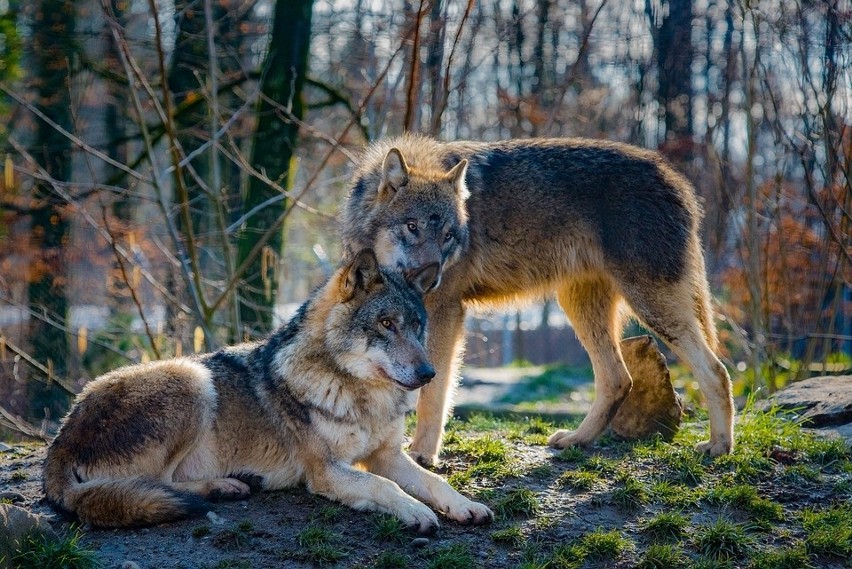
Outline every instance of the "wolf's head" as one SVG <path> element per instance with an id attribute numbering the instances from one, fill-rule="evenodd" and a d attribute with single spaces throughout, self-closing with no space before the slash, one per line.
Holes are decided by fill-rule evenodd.
<path id="1" fill-rule="evenodd" d="M 399 272 L 382 270 L 372 250 L 363 250 L 353 260 L 335 273 L 325 289 L 335 303 L 326 320 L 325 342 L 340 366 L 358 378 L 370 381 L 385 380 L 410 390 L 417 389 L 430 381 L 436 373 L 425 352 L 426 314 L 421 296 Z M 425 277 L 421 271 L 409 279 L 415 282 Z"/>
<path id="2" fill-rule="evenodd" d="M 385 154 L 379 175 L 364 176 L 357 184 L 373 186 L 360 188 L 362 195 L 356 200 L 351 197 L 347 207 L 344 234 L 345 245 L 352 249 L 368 246 L 373 249 L 382 268 L 399 271 L 407 276 L 420 275 L 415 284 L 423 294 L 439 286 L 443 270 L 458 259 L 468 239 L 466 203 L 468 192 L 465 182 L 468 161 L 463 159 L 448 170 L 422 169 L 409 165 L 400 148 L 393 147 Z"/>

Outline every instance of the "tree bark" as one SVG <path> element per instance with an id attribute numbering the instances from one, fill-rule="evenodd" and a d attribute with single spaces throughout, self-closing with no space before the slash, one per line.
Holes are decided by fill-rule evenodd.
<path id="1" fill-rule="evenodd" d="M 47 182 L 38 181 L 33 189 L 34 199 L 46 201 L 50 206 L 35 210 L 31 217 L 31 250 L 36 255 L 29 274 L 28 290 L 29 302 L 34 313 L 29 322 L 29 341 L 34 359 L 48 368 L 53 376 L 65 379 L 68 350 L 68 340 L 63 329 L 68 309 L 67 274 L 64 251 L 67 244 L 69 225 L 63 210 L 65 203 Z M 70 0 L 41 0 L 34 13 L 32 75 L 38 81 L 36 105 L 42 113 L 64 129 L 71 131 L 70 58 L 74 50 L 72 43 L 75 23 L 74 3 Z M 69 140 L 48 123 L 37 120 L 33 155 L 41 162 L 41 166 L 53 179 L 63 182 L 71 179 L 71 145 Z M 66 408 L 65 391 L 50 388 L 50 384 L 32 382 L 29 401 L 36 412 L 43 410 L 57 419 Z"/>
<path id="2" fill-rule="evenodd" d="M 304 109 L 302 94 L 308 64 L 313 0 L 277 0 L 269 49 L 266 57 L 261 90 L 263 96 L 257 107 L 257 127 L 254 135 L 251 164 L 287 189 L 291 187 L 294 174 L 293 161 L 299 129 L 298 121 L 302 120 Z M 283 251 L 284 239 L 282 228 L 268 242 L 263 253 L 248 268 L 244 276 L 244 284 L 240 306 L 240 319 L 245 331 L 250 337 L 270 330 L 278 289 L 278 261 Z M 286 201 L 282 200 L 261 210 L 249 218 L 239 236 L 237 266 L 241 266 L 252 250 L 259 235 L 267 231 L 286 208 Z M 258 179 L 250 178 L 243 206 L 246 212 L 275 196 L 277 192 Z"/>
<path id="3" fill-rule="evenodd" d="M 653 25 L 659 21 L 654 34 L 657 54 L 658 76 L 658 99 L 660 107 L 664 112 L 664 122 L 663 145 L 677 151 L 677 158 L 686 162 L 691 158 L 691 143 L 693 131 L 692 106 L 692 66 L 694 50 L 691 35 L 692 14 L 693 0 L 671 0 L 666 3 L 669 11 L 660 18 L 652 8 L 647 9 Z"/>

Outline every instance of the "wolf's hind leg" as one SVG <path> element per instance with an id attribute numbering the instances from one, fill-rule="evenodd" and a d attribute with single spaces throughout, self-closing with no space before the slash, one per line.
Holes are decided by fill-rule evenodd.
<path id="1" fill-rule="evenodd" d="M 576 334 L 588 353 L 592 364 L 595 381 L 595 399 L 589 412 L 576 431 L 559 430 L 549 437 L 548 443 L 555 448 L 589 444 L 596 440 L 607 427 L 631 389 L 632 380 L 622 358 L 619 345 L 622 326 L 619 310 L 620 297 L 609 277 L 601 276 L 566 282 L 557 292 L 557 299 L 570 320 Z"/>
<path id="2" fill-rule="evenodd" d="M 733 447 L 733 422 L 734 410 L 730 378 L 725 367 L 711 349 L 711 345 L 715 343 L 715 331 L 706 284 L 703 274 L 693 275 L 693 282 L 685 281 L 668 285 L 661 283 L 643 287 L 635 286 L 624 287 L 628 302 L 640 320 L 663 339 L 680 359 L 689 365 L 706 400 L 710 419 L 710 440 L 698 444 L 696 449 L 714 456 L 730 453 Z"/>
<path id="3" fill-rule="evenodd" d="M 427 325 L 428 335 L 427 341 L 429 357 L 436 371 L 436 375 L 432 382 L 420 389 L 417 407 L 417 420 L 415 433 L 410 448 L 410 455 L 420 464 L 427 467 L 437 464 L 444 430 L 444 425 L 452 409 L 452 402 L 456 386 L 459 363 L 463 351 L 464 333 L 464 318 L 465 312 L 460 300 L 448 298 L 438 291 L 427 297 L 428 319 Z"/>

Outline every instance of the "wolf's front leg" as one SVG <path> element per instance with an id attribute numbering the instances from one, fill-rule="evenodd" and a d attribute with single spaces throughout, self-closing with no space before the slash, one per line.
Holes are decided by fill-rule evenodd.
<path id="1" fill-rule="evenodd" d="M 338 462 L 331 462 L 309 468 L 307 474 L 307 486 L 310 491 L 339 502 L 358 510 L 368 510 L 388 513 L 398 518 L 409 527 L 422 534 L 434 534 L 439 527 L 438 518 L 430 508 L 403 492 L 395 482 L 368 472 L 359 471 L 344 463 Z"/>
<path id="2" fill-rule="evenodd" d="M 370 471 L 396 482 L 402 489 L 436 508 L 449 518 L 462 524 L 482 525 L 493 520 L 493 512 L 485 505 L 469 500 L 454 489 L 440 476 L 421 467 L 408 455 L 399 450 L 399 444 L 385 446 L 373 455 L 367 463 Z"/>
<path id="3" fill-rule="evenodd" d="M 444 430 L 444 425 L 451 411 L 459 364 L 464 342 L 464 309 L 459 298 L 449 298 L 438 290 L 426 298 L 428 314 L 428 353 L 437 373 L 432 382 L 420 389 L 417 407 L 417 419 L 416 428 L 410 448 L 410 454 L 419 464 L 429 467 L 437 464 Z"/>

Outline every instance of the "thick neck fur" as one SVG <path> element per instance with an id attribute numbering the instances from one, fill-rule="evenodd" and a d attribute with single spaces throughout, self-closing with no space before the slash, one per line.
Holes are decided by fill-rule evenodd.
<path id="1" fill-rule="evenodd" d="M 318 414 L 328 419 L 363 420 L 369 415 L 378 415 L 388 418 L 404 413 L 413 405 L 415 394 L 401 389 L 384 378 L 362 379 L 347 371 L 346 357 L 358 357 L 347 354 L 344 346 L 336 345 L 334 323 L 346 319 L 346 315 L 341 313 L 352 309 L 339 302 L 335 283 L 334 279 L 308 300 L 288 324 L 272 336 L 259 348 L 261 356 L 253 358 L 263 364 L 262 376 L 265 380 L 258 388 L 260 397 L 273 405 L 275 411 L 299 415 L 302 421 L 309 422 L 312 414 Z"/>

